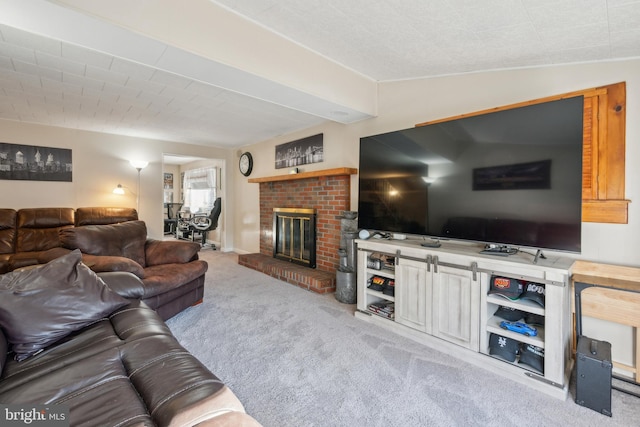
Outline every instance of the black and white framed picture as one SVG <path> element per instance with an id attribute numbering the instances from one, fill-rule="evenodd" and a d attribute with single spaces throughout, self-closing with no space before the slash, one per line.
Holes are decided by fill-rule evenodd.
<path id="1" fill-rule="evenodd" d="M 323 134 L 319 134 L 287 143 L 281 144 L 275 147 L 275 168 L 277 169 L 293 167 L 301 165 L 321 162 L 324 160 L 323 147 Z"/>
<path id="2" fill-rule="evenodd" d="M 13 180 L 54 181 L 68 182 L 72 182 L 72 150 L 59 148 L 14 144 L 0 142 L 0 179 Z"/>

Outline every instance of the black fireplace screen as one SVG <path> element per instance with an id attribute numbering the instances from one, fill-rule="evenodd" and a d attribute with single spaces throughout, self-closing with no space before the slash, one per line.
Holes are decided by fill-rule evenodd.
<path id="1" fill-rule="evenodd" d="M 274 257 L 313 268 L 316 268 L 316 214 L 314 209 L 286 208 L 274 208 L 273 213 L 273 239 Z"/>

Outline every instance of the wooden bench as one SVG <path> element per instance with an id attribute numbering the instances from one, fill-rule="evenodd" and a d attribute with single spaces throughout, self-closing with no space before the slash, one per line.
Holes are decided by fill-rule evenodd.
<path id="1" fill-rule="evenodd" d="M 572 268 L 572 281 L 575 291 L 576 283 L 590 286 L 580 290 L 581 315 L 634 327 L 635 346 L 634 350 L 635 354 L 634 366 L 613 362 L 616 368 L 632 373 L 634 380 L 639 383 L 640 376 L 640 268 L 619 266 L 581 261 L 576 261 Z M 576 312 L 574 304 L 572 311 Z M 574 351 L 576 342 L 574 338 Z"/>

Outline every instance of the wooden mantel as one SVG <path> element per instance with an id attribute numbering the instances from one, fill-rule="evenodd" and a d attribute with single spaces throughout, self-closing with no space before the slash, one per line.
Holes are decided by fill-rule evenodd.
<path id="1" fill-rule="evenodd" d="M 319 177 L 357 174 L 358 170 L 354 168 L 341 167 L 343 168 L 337 168 L 291 174 L 272 176 L 268 177 L 254 178 L 247 179 L 249 183 L 258 183 L 282 181 L 298 180 L 301 179 Z"/>

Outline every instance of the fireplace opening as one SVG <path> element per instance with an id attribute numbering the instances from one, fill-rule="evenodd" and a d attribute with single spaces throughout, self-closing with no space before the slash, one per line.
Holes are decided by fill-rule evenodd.
<path id="1" fill-rule="evenodd" d="M 315 209 L 295 208 L 273 208 L 273 257 L 312 268 L 316 268 L 316 214 Z"/>

